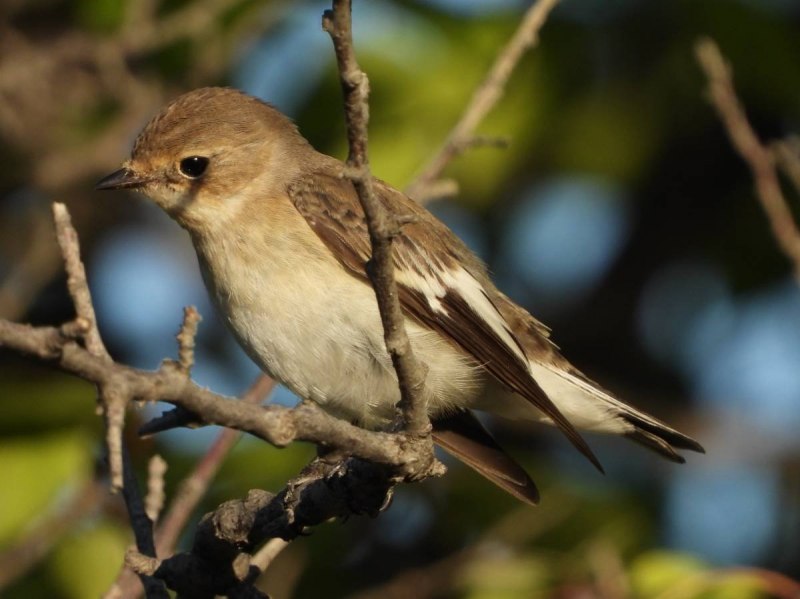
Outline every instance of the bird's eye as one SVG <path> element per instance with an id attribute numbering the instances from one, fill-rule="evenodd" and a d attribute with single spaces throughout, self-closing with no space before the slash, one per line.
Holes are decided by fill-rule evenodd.
<path id="1" fill-rule="evenodd" d="M 206 157 L 200 156 L 191 156 L 181 160 L 179 167 L 181 173 L 185 176 L 191 179 L 195 179 L 201 177 L 206 170 L 210 160 Z"/>

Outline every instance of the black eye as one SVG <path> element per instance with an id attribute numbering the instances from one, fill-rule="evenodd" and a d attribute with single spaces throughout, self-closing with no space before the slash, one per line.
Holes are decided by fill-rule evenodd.
<path id="1" fill-rule="evenodd" d="M 206 170 L 209 163 L 209 159 L 202 156 L 191 156 L 181 160 L 179 167 L 181 173 L 189 178 L 196 179 L 203 175 Z"/>

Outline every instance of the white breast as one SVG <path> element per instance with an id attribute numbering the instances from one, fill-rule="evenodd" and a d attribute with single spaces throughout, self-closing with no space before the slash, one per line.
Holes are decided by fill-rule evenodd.
<path id="1" fill-rule="evenodd" d="M 204 280 L 219 311 L 247 353 L 267 372 L 300 396 L 317 402 L 339 416 L 358 421 L 367 426 L 380 426 L 391 420 L 399 394 L 394 371 L 384 345 L 383 334 L 373 290 L 366 283 L 345 271 L 287 200 L 285 205 L 263 207 L 266 212 L 239 221 L 238 233 L 233 235 L 229 224 L 202 236 L 193 235 Z M 436 414 L 453 405 L 469 405 L 478 393 L 479 372 L 466 356 L 437 334 L 407 320 L 407 329 L 416 355 L 428 368 L 426 388 L 431 413 Z"/>

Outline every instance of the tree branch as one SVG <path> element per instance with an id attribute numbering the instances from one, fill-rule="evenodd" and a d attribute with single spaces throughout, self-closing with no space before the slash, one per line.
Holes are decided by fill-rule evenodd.
<path id="1" fill-rule="evenodd" d="M 698 42 L 695 49 L 698 61 L 708 79 L 708 92 L 709 98 L 725 127 L 733 146 L 750 168 L 754 179 L 757 196 L 769 220 L 774 237 L 779 247 L 793 264 L 795 277 L 800 282 L 800 234 L 786 200 L 783 195 L 775 166 L 775 160 L 769 148 L 762 144 L 748 121 L 744 108 L 736 95 L 732 79 L 731 69 L 713 40 L 706 38 Z"/>
<path id="2" fill-rule="evenodd" d="M 156 554 L 163 557 L 172 555 L 179 537 L 217 473 L 224 459 L 243 434 L 238 430 L 225 428 L 219 434 L 206 453 L 197 463 L 193 471 L 181 481 L 167 512 L 159 523 L 155 533 Z M 118 599 L 138 596 L 142 589 L 138 576 L 125 565 L 103 599 Z M 269 395 L 276 385 L 274 381 L 265 375 L 260 375 L 238 401 L 258 405 Z M 192 414 L 185 410 L 181 410 L 182 414 Z"/>
<path id="3" fill-rule="evenodd" d="M 124 485 L 122 489 L 130 523 L 133 530 L 137 548 L 139 552 L 152 558 L 156 557 L 155 543 L 153 537 L 153 523 L 147 513 L 143 502 L 127 448 L 123 448 L 123 471 Z M 162 582 L 150 576 L 139 574 L 141 579 L 147 599 L 168 599 L 169 596 Z"/>
<path id="4" fill-rule="evenodd" d="M 307 441 L 357 457 L 398 468 L 401 475 L 416 471 L 416 452 L 403 437 L 389 433 L 366 430 L 330 415 L 312 402 L 304 402 L 293 408 L 278 406 L 257 406 L 220 395 L 197 385 L 175 369 L 164 364 L 156 371 L 144 371 L 104 360 L 93 355 L 59 329 L 51 327 L 36 327 L 0 320 L 0 346 L 54 363 L 62 370 L 99 385 L 106 385 L 125 398 L 140 402 L 163 401 L 182 407 L 196 415 L 202 424 L 215 424 L 247 432 L 278 447 L 284 447 L 294 441 Z"/>
<path id="5" fill-rule="evenodd" d="M 430 464 L 433 464 L 432 444 L 430 440 L 430 424 L 424 390 L 426 371 L 415 358 L 406 332 L 395 280 L 392 253 L 393 238 L 399 233 L 403 224 L 381 206 L 375 195 L 367 155 L 367 138 L 369 111 L 367 100 L 369 91 L 368 79 L 357 63 L 353 46 L 351 23 L 351 0 L 333 0 L 333 10 L 324 11 L 322 28 L 331 35 L 337 59 L 344 98 L 349 147 L 348 170 L 345 174 L 353 183 L 364 211 L 370 235 L 372 254 L 368 267 L 368 273 L 376 295 L 384 330 L 386 347 L 398 376 L 401 398 L 398 406 L 401 412 L 403 429 L 410 434 L 425 437 Z"/>
<path id="6" fill-rule="evenodd" d="M 376 515 L 386 507 L 393 486 L 398 482 L 392 468 L 369 461 L 352 458 L 343 463 L 332 465 L 318 460 L 309 465 L 299 477 L 289 482 L 286 488 L 277 495 L 260 490 L 251 490 L 244 499 L 228 501 L 203 517 L 198 527 L 191 551 L 163 560 L 153 559 L 136 552 L 129 552 L 125 562 L 138 573 L 162 579 L 182 596 L 197 598 L 213 597 L 218 594 L 232 596 L 237 589 L 245 588 L 261 573 L 264 557 L 250 556 L 266 539 L 281 539 L 289 541 L 304 533 L 307 529 L 332 519 L 357 514 Z"/>
<path id="7" fill-rule="evenodd" d="M 538 41 L 538 35 L 548 16 L 559 0 L 538 0 L 529 8 L 517 29 L 506 45 L 501 51 L 483 81 L 475 91 L 468 105 L 442 145 L 416 178 L 405 190 L 408 195 L 421 203 L 438 196 L 436 183 L 451 160 L 475 144 L 475 131 L 478 126 L 502 96 L 507 82 L 516 66 L 526 51 L 535 46 Z"/>
<path id="8" fill-rule="evenodd" d="M 429 462 L 430 448 L 423 452 L 409 435 L 367 431 L 328 414 L 315 404 L 306 401 L 294 408 L 262 406 L 221 396 L 196 385 L 187 376 L 189 336 L 193 327 L 190 311 L 179 335 L 183 361 L 165 360 L 155 372 L 146 372 L 113 362 L 104 350 L 98 333 L 91 351 L 88 347 L 94 316 L 89 290 L 79 265 L 77 236 L 71 237 L 68 214 L 62 205 L 53 211 L 59 219 L 59 235 L 70 241 L 61 245 L 72 274 L 71 292 L 76 301 L 77 318 L 59 327 L 36 327 L 0 320 L 0 346 L 53 363 L 62 370 L 96 384 L 105 411 L 110 445 L 113 431 L 121 430 L 125 406 L 130 402 L 165 401 L 176 406 L 201 424 L 216 424 L 248 432 L 279 447 L 301 439 L 353 458 L 332 466 L 317 460 L 276 497 L 263 491 L 252 492 L 262 499 L 268 496 L 268 505 L 256 502 L 257 512 L 248 512 L 256 527 L 247 533 L 248 547 L 256 548 L 270 538 L 292 539 L 308 527 L 334 518 L 359 513 L 376 514 L 385 507 L 396 483 L 442 473 L 442 468 Z M 232 562 L 214 560 L 233 556 L 240 564 L 249 564 L 249 555 L 241 556 L 241 538 L 221 551 L 206 552 L 206 546 L 226 537 L 223 528 L 229 524 L 225 505 L 217 514 L 211 537 L 198 533 L 193 553 L 177 555 L 163 562 L 151 554 L 151 543 L 139 525 L 144 509 L 138 509 L 130 469 L 122 468 L 128 483 L 123 485 L 140 548 L 127 562 L 140 574 L 150 575 L 158 569 L 154 575 L 174 588 L 195 589 L 186 595 L 198 598 L 212 571 L 215 594 L 223 588 L 229 596 L 259 596 L 251 584 L 258 567 L 234 568 L 234 579 L 222 575 L 231 571 Z M 207 471 L 205 482 L 214 474 Z"/>

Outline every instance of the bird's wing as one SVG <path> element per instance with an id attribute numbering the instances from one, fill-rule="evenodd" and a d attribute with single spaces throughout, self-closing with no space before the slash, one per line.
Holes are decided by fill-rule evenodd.
<path id="1" fill-rule="evenodd" d="M 414 217 L 415 221 L 403 227 L 393 246 L 395 273 L 401 305 L 407 314 L 458 346 L 494 377 L 512 391 L 524 397 L 550 418 L 580 452 L 602 471 L 602 467 L 585 441 L 544 392 L 532 377 L 525 351 L 511 327 L 489 295 L 496 292 L 479 261 L 451 231 L 421 206 L 389 186 L 375 179 L 375 193 L 384 208 L 395 215 Z M 371 254 L 368 231 L 361 206 L 352 183 L 332 173 L 319 172 L 293 183 L 288 190 L 292 203 L 344 267 L 360 278 L 367 280 L 366 266 Z M 540 334 L 543 344 L 550 344 L 545 336 Z"/>

